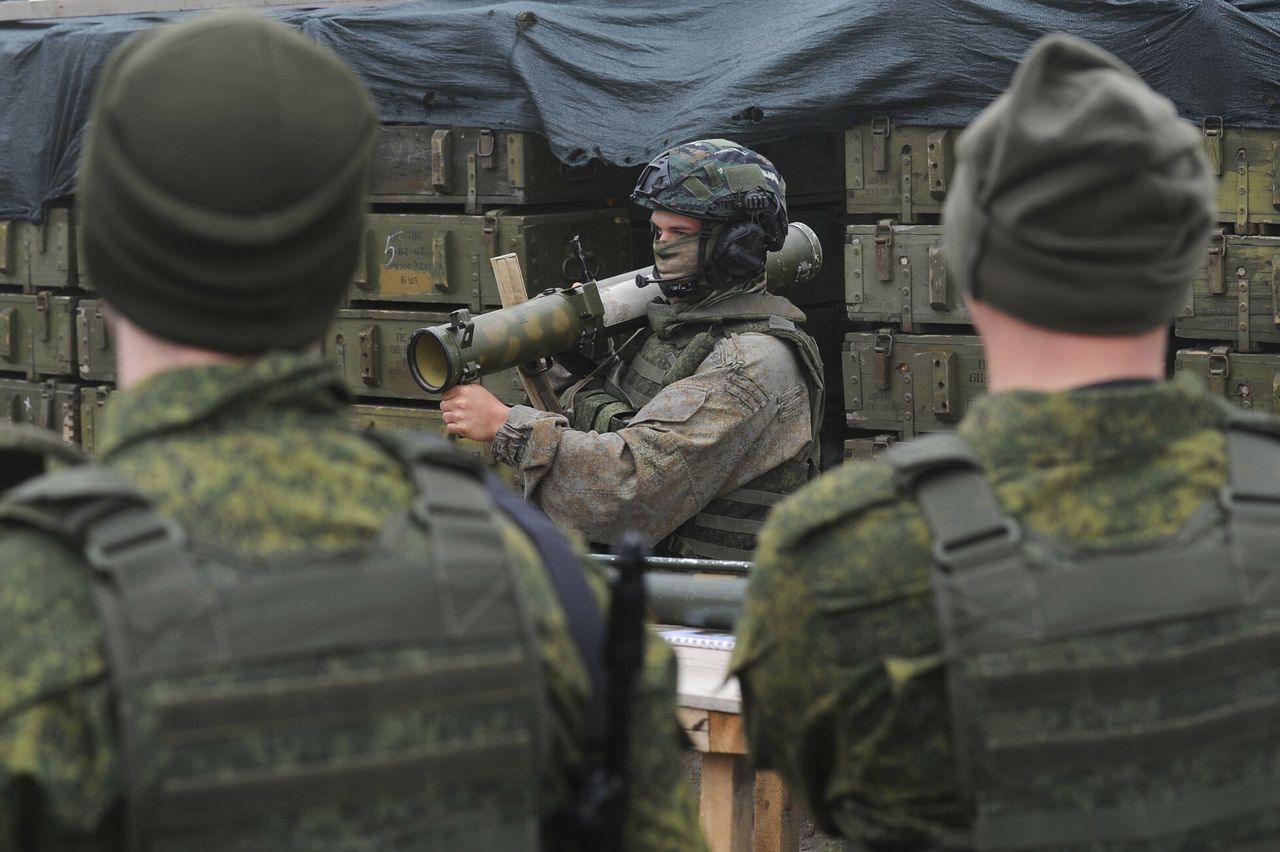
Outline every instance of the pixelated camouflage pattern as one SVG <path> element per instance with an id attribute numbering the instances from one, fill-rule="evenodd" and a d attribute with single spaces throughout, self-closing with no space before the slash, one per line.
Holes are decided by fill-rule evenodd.
<path id="1" fill-rule="evenodd" d="M 649 164 L 649 168 L 658 168 L 664 159 L 669 182 L 665 187 L 656 185 L 651 193 L 642 192 L 645 174 L 632 197 L 633 202 L 651 209 L 663 209 L 702 219 L 733 220 L 747 216 L 736 211 L 731 202 L 734 196 L 754 190 L 761 190 L 774 196 L 780 203 L 785 214 L 786 184 L 779 172 L 767 158 L 734 142 L 723 139 L 709 139 L 685 143 L 663 152 Z"/>
<path id="2" fill-rule="evenodd" d="M 957 780 L 940 637 L 935 621 L 928 533 L 917 507 L 901 495 L 888 466 L 872 463 L 844 466 L 824 475 L 778 508 L 764 529 L 741 621 L 733 666 L 742 682 L 749 747 L 759 764 L 778 768 L 793 790 L 807 800 L 821 825 L 877 848 L 921 848 L 969 827 Z M 1228 409 L 1189 381 L 1059 393 L 1007 392 L 976 401 L 958 431 L 972 444 L 1004 509 L 1026 526 L 1067 544 L 1118 546 L 1141 543 L 1176 532 L 1205 500 L 1214 497 L 1227 479 L 1223 429 Z"/>
<path id="3" fill-rule="evenodd" d="M 249 364 L 180 369 L 159 374 L 110 399 L 100 457 L 140 487 L 158 506 L 202 539 L 233 543 L 240 552 L 258 555 L 313 547 L 338 548 L 366 541 L 407 504 L 413 491 L 396 462 L 346 422 L 341 382 L 330 364 L 300 355 L 272 354 Z M 25 848 L 117 848 L 122 836 L 119 806 L 123 782 L 100 630 L 80 556 L 35 530 L 3 528 L 0 537 L 0 850 L 17 846 L 19 836 L 30 839 Z M 634 796 L 627 831 L 628 850 L 703 849 L 695 802 L 681 763 L 679 726 L 674 713 L 674 659 L 656 637 L 649 644 L 634 717 Z M 508 523 L 503 539 L 523 565 L 524 590 L 540 637 L 549 743 L 537 803 L 540 813 L 549 814 L 562 804 L 583 770 L 587 681 L 568 633 L 566 619 L 530 540 Z M 587 567 L 600 599 L 605 593 L 599 570 Z"/>

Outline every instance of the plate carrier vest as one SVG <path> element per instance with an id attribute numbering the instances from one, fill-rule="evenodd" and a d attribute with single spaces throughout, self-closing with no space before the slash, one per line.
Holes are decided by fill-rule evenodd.
<path id="1" fill-rule="evenodd" d="M 1178 534 L 1140 547 L 1070 547 L 1026 530 L 1002 510 L 970 447 L 956 434 L 939 434 L 898 445 L 882 456 L 921 510 L 932 534 L 934 598 L 947 662 L 948 691 L 961 786 L 974 815 L 972 836 L 954 838 L 947 848 L 1011 850 L 1280 849 L 1280 442 L 1280 425 L 1240 415 L 1227 428 L 1229 481 L 1219 498 L 1202 505 Z"/>
<path id="2" fill-rule="evenodd" d="M 572 428 L 581 431 L 611 432 L 626 427 L 636 412 L 669 385 L 693 375 L 710 354 L 718 341 L 732 334 L 761 333 L 787 342 L 799 359 L 806 376 L 810 402 L 811 442 L 806 451 L 747 483 L 710 501 L 699 513 L 684 523 L 663 544 L 662 548 L 682 556 L 726 560 L 750 560 L 765 518 L 772 507 L 818 474 L 820 445 L 819 436 L 824 406 L 824 385 L 821 357 L 812 338 L 796 327 L 795 321 L 776 315 L 718 311 L 714 305 L 666 337 L 650 331 L 625 370 L 618 395 L 604 388 L 580 391 L 573 399 Z M 758 301 L 778 299 L 769 295 Z"/>
<path id="3" fill-rule="evenodd" d="M 109 468 L 88 464 L 29 480 L 3 496 L 0 520 L 37 526 L 75 544 L 92 567 L 92 590 L 107 641 L 127 798 L 128 849 L 141 850 L 305 849 L 310 850 L 538 850 L 540 826 L 535 797 L 546 733 L 540 660 L 534 626 L 499 530 L 500 503 L 520 501 L 487 488 L 482 468 L 435 437 L 372 431 L 367 434 L 403 462 L 416 489 L 415 502 L 365 545 L 344 550 L 248 556 L 189 538 L 175 522 L 157 513 L 133 486 Z M 547 565 L 578 645 L 592 682 L 590 729 L 595 739 L 605 721 L 600 656 L 603 629 L 597 604 L 570 549 L 541 515 L 531 531 L 528 513 L 512 504 L 505 509 L 560 566 Z"/>

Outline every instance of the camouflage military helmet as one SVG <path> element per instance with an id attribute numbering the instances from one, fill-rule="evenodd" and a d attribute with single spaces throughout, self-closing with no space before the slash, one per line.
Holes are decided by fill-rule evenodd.
<path id="1" fill-rule="evenodd" d="M 785 239 L 787 224 L 784 180 L 771 162 L 760 154 L 726 139 L 710 139 L 686 143 L 667 150 L 650 162 L 643 171 L 631 197 L 634 203 L 652 209 L 662 209 L 700 219 L 726 222 L 748 220 L 756 221 L 765 231 L 768 250 L 777 251 Z"/>

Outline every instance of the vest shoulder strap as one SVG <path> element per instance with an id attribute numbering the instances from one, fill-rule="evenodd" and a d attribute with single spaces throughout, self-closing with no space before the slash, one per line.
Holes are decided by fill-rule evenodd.
<path id="1" fill-rule="evenodd" d="M 626 736 L 627 732 L 610 730 L 607 699 L 609 691 L 604 662 L 606 638 L 601 608 L 567 539 L 541 511 L 513 494 L 495 478 L 484 476 L 484 468 L 476 461 L 462 455 L 441 438 L 420 433 L 372 430 L 368 435 L 413 466 L 422 510 L 430 516 L 433 546 L 440 558 L 458 558 L 440 552 L 439 547 L 466 549 L 466 538 L 476 534 L 472 530 L 441 529 L 441 521 L 458 512 L 459 491 L 438 481 L 442 474 L 457 473 L 477 481 L 483 478 L 487 484 L 480 495 L 489 507 L 495 507 L 525 532 L 535 545 L 567 618 L 570 634 L 589 679 L 588 713 L 588 754 L 597 761 L 613 737 Z M 574 831 L 581 829 L 571 821 L 563 830 Z M 584 787 L 578 794 L 587 797 L 595 791 Z M 496 543 L 501 537 L 491 532 L 488 537 Z"/>
<path id="2" fill-rule="evenodd" d="M 933 535 L 933 558 L 939 567 L 949 571 L 961 571 L 1015 555 L 1021 549 L 1022 535 L 1020 526 L 1002 510 L 982 471 L 981 466 L 968 443 L 955 433 L 939 433 L 894 445 L 881 457 L 891 467 L 902 491 L 914 497 Z"/>
<path id="3" fill-rule="evenodd" d="M 1280 504 L 1280 422 L 1271 416 L 1241 412 L 1228 420 L 1226 434 L 1229 475 L 1228 489 L 1234 501 L 1269 502 Z"/>
<path id="4" fill-rule="evenodd" d="M 159 557 L 174 556 L 173 549 L 185 541 L 185 535 L 174 522 L 162 517 L 152 509 L 148 500 L 135 486 L 114 470 L 98 464 L 86 463 L 72 468 L 61 469 L 30 480 L 9 491 L 0 502 L 0 520 L 39 528 L 83 549 L 91 564 L 98 569 L 112 569 L 120 552 L 130 549 L 142 551 L 161 547 L 165 552 L 152 554 Z"/>
<path id="5" fill-rule="evenodd" d="M 1228 420 L 1226 432 L 1228 483 L 1222 492 L 1221 501 L 1229 516 L 1229 538 L 1233 559 L 1247 575 L 1250 587 L 1262 589 L 1270 587 L 1274 581 L 1276 552 L 1280 549 L 1280 424 L 1272 417 L 1241 412 Z"/>

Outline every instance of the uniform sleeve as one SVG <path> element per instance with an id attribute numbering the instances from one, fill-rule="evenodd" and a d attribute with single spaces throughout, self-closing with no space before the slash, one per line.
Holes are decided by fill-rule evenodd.
<path id="1" fill-rule="evenodd" d="M 741 682 L 748 749 L 756 765 L 777 769 L 792 790 L 803 797 L 821 828 L 868 844 L 925 848 L 963 822 L 952 755 L 944 672 L 933 614 L 926 531 L 919 515 L 897 504 L 881 505 L 851 517 L 814 525 L 814 518 L 860 491 L 883 486 L 834 470 L 776 509 L 763 531 L 738 633 L 732 669 Z"/>
<path id="2" fill-rule="evenodd" d="M 664 538 L 718 495 L 770 470 L 801 452 L 811 439 L 807 397 L 797 361 L 785 343 L 760 335 L 741 335 L 722 341 L 694 375 L 665 387 L 621 430 L 606 434 L 571 430 L 565 418 L 521 406 L 514 407 L 494 442 L 494 455 L 524 472 L 526 497 L 535 501 L 556 523 L 581 531 L 590 541 L 613 542 L 624 529 L 636 529 L 651 544 Z M 778 420 L 786 420 L 786 428 L 777 428 Z"/>
<path id="3" fill-rule="evenodd" d="M 109 849 L 119 837 L 119 827 L 102 828 L 119 794 L 117 755 L 99 626 L 78 555 L 37 532 L 0 528 L 0 850 L 41 848 L 40 837 L 78 838 L 97 849 Z"/>
<path id="4" fill-rule="evenodd" d="M 631 732 L 632 783 L 629 815 L 624 837 L 627 852 L 695 852 L 705 849 L 695 800 L 682 757 L 684 739 L 675 711 L 676 660 L 663 640 L 652 634 L 647 643 L 643 670 L 637 685 Z M 588 677 L 569 633 L 567 619 L 547 575 L 529 541 L 521 534 L 509 529 L 508 543 L 526 565 L 523 578 L 539 634 L 546 689 L 546 715 L 549 721 L 548 750 L 540 792 L 540 808 L 544 818 L 555 813 L 566 804 L 573 789 L 585 776 L 586 757 L 582 747 L 587 735 Z M 584 569 L 602 607 L 607 598 L 606 583 L 599 566 L 584 561 Z"/>

